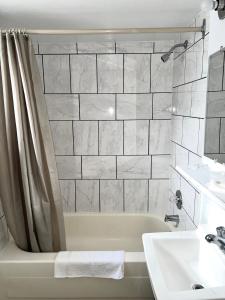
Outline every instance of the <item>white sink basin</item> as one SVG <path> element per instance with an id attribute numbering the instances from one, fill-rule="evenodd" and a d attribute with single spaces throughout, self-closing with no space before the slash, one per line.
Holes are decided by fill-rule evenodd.
<path id="1" fill-rule="evenodd" d="M 146 260 L 150 278 L 155 295 L 157 300 L 182 300 L 203 299 L 207 300 L 214 299 L 225 299 L 225 255 L 216 245 L 208 243 L 204 238 L 207 233 L 199 229 L 200 230 L 189 232 L 155 233 L 147 234 L 143 234 L 143 241 Z M 204 289 L 193 290 L 193 285 L 201 285 Z"/>

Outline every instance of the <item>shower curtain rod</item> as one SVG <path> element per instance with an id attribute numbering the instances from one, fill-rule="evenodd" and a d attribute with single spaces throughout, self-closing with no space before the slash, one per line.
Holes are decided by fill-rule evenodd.
<path id="1" fill-rule="evenodd" d="M 205 35 L 205 29 L 206 25 L 205 18 L 201 27 L 169 27 L 147 28 L 121 28 L 99 29 L 91 29 L 93 28 L 87 29 L 26 29 L 20 30 L 20 31 L 30 35 L 34 34 L 55 35 L 81 35 L 104 34 L 128 34 L 151 33 L 172 33 L 195 32 L 202 32 L 203 35 Z M 8 30 L 3 30 L 0 32 L 4 33 L 8 32 Z M 12 29 L 12 31 L 15 30 L 15 31 L 18 29 Z"/>

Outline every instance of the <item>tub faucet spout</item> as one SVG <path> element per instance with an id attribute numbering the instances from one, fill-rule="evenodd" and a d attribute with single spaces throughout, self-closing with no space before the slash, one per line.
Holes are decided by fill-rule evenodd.
<path id="1" fill-rule="evenodd" d="M 175 222 L 176 223 L 175 227 L 178 227 L 180 222 L 180 220 L 179 215 L 167 215 L 166 213 L 164 220 L 166 222 Z"/>

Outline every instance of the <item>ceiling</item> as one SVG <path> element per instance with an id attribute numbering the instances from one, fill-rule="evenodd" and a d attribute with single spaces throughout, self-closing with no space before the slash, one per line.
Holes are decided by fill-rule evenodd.
<path id="1" fill-rule="evenodd" d="M 118 27 L 154 27 L 177 26 L 184 26 L 189 24 L 192 19 L 201 8 L 212 0 L 37 0 L 0 0 L 0 27 L 5 28 L 53 29 L 97 28 Z"/>

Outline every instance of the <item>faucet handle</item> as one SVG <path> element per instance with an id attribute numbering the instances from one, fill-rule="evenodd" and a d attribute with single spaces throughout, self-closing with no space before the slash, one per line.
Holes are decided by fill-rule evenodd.
<path id="1" fill-rule="evenodd" d="M 225 238 L 225 227 L 221 226 L 220 226 L 216 228 L 217 234 L 217 236 L 221 238 Z"/>

